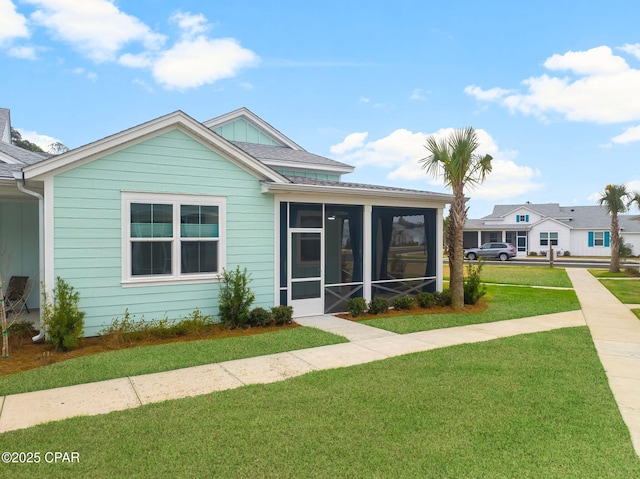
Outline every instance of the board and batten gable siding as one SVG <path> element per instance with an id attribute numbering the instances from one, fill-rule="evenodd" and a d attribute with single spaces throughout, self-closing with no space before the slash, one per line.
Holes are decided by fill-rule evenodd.
<path id="1" fill-rule="evenodd" d="M 221 126 L 211 130 L 230 141 L 238 141 L 257 144 L 276 146 L 283 146 L 281 143 L 277 142 L 270 136 L 266 134 L 242 118 L 240 118 Z"/>
<path id="2" fill-rule="evenodd" d="M 122 286 L 122 242 L 121 191 L 128 191 L 226 196 L 226 269 L 247 268 L 252 278 L 250 286 L 256 297 L 255 306 L 273 306 L 274 276 L 274 205 L 272 196 L 261 194 L 260 180 L 181 131 L 174 130 L 57 175 L 53 179 L 54 199 L 54 275 L 62 277 L 80 294 L 80 307 L 85 313 L 85 336 L 96 335 L 116 317 L 122 318 L 126 310 L 135 320 L 185 317 L 198 308 L 205 314 L 217 315 L 219 283 L 215 281 L 189 284 L 179 284 Z"/>

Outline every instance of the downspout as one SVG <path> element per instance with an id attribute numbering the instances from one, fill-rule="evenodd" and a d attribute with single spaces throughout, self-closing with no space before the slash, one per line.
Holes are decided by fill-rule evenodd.
<path id="1" fill-rule="evenodd" d="M 24 173 L 21 171 L 19 172 L 14 172 L 14 178 L 17 184 L 18 190 L 26 194 L 37 198 L 39 207 L 38 209 L 39 219 L 38 232 L 39 230 L 39 266 L 40 274 L 39 279 L 45 277 L 44 245 L 44 199 L 42 195 L 37 192 L 27 189 L 25 185 Z M 40 314 L 40 333 L 31 339 L 35 342 L 44 338 L 45 336 L 44 328 L 42 326 L 42 318 Z M 42 296 L 41 294 L 40 303 L 40 312 L 42 315 Z"/>

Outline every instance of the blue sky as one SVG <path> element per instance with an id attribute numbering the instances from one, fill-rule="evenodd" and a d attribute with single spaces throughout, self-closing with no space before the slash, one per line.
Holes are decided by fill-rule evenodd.
<path id="1" fill-rule="evenodd" d="M 481 152 L 493 155 L 493 171 L 485 184 L 469 192 L 470 217 L 485 216 L 496 203 L 557 202 L 566 205 L 591 205 L 608 183 L 622 183 L 640 191 L 640 1 L 473 1 L 225 0 L 208 1 L 0 0 L 0 106 L 11 109 L 12 124 L 28 139 L 47 145 L 57 140 L 73 148 L 179 109 L 201 122 L 244 106 L 310 151 L 355 165 L 357 170 L 345 180 L 447 192 L 441 182 L 420 170 L 417 161 L 427 154 L 423 146 L 428 135 L 442 135 L 454 128 L 474 126 L 482 139 Z"/>

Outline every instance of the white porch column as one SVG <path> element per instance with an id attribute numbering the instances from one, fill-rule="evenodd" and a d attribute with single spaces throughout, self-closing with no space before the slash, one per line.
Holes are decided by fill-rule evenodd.
<path id="1" fill-rule="evenodd" d="M 482 232 L 479 230 L 477 233 L 477 247 L 480 247 L 482 245 L 482 241 L 481 236 Z"/>
<path id="2" fill-rule="evenodd" d="M 437 233 L 436 244 L 437 250 L 436 256 L 437 260 L 436 287 L 436 291 L 443 291 L 443 266 L 444 268 L 443 253 L 444 253 L 443 248 L 444 235 L 443 228 L 443 209 L 438 207 L 436 215 L 436 229 Z"/>
<path id="3" fill-rule="evenodd" d="M 363 217 L 363 230 L 362 234 L 363 240 L 363 297 L 368 303 L 372 298 L 372 286 L 371 282 L 372 274 L 372 223 L 372 205 L 364 205 Z"/>

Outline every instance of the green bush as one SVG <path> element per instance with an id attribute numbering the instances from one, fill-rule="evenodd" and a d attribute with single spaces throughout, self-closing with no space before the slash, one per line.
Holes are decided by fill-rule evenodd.
<path id="1" fill-rule="evenodd" d="M 221 322 L 231 328 L 244 327 L 249 325 L 250 308 L 255 299 L 255 296 L 248 285 L 251 280 L 246 268 L 242 271 L 238 265 L 235 270 L 231 271 L 223 270 L 222 277 L 222 282 L 220 287 L 219 312 Z"/>
<path id="2" fill-rule="evenodd" d="M 570 251 L 566 250 L 565 250 L 563 254 L 563 256 L 568 257 L 570 257 L 571 256 Z"/>
<path id="3" fill-rule="evenodd" d="M 205 334 L 210 331 L 215 323 L 212 317 L 208 315 L 204 315 L 197 307 L 190 315 L 183 319 L 172 321 L 165 315 L 162 319 L 156 320 L 145 320 L 144 316 L 139 320 L 134 319 L 127 308 L 122 319 L 114 318 L 109 326 L 100 331 L 100 335 L 105 336 L 109 340 L 111 344 L 120 345 L 125 345 L 130 344 L 138 340 L 160 338 L 167 338 L 185 336 L 189 334 L 197 336 Z"/>
<path id="4" fill-rule="evenodd" d="M 435 291 L 434 296 L 436 303 L 436 305 L 441 306 L 450 306 L 452 302 L 452 295 L 450 289 L 445 289 L 441 292 L 436 292 Z"/>
<path id="5" fill-rule="evenodd" d="M 79 298 L 79 293 L 75 292 L 73 287 L 64 281 L 61 277 L 57 277 L 53 293 L 53 299 L 49 298 L 45 287 L 42 288 L 43 302 L 43 320 L 47 341 L 51 343 L 57 350 L 67 351 L 77 348 L 83 338 L 84 322 L 85 312 L 79 310 L 78 306 Z"/>
<path id="6" fill-rule="evenodd" d="M 412 308 L 415 303 L 415 297 L 407 295 L 405 296 L 398 297 L 393 300 L 394 309 L 399 310 L 408 310 Z"/>
<path id="7" fill-rule="evenodd" d="M 214 323 L 213 318 L 208 315 L 204 315 L 197 307 L 190 315 L 171 324 L 168 329 L 170 334 L 173 336 L 183 336 L 190 334 L 198 336 L 209 331 Z"/>
<path id="8" fill-rule="evenodd" d="M 362 297 L 356 297 L 354 298 L 350 298 L 347 302 L 347 309 L 349 313 L 353 317 L 357 317 L 366 312 L 367 306 L 366 299 Z"/>
<path id="9" fill-rule="evenodd" d="M 378 314 L 383 314 L 387 312 L 389 308 L 389 302 L 386 298 L 382 297 L 376 297 L 369 303 L 368 312 L 375 315 Z"/>
<path id="10" fill-rule="evenodd" d="M 279 305 L 271 308 L 271 314 L 273 321 L 276 325 L 283 325 L 292 323 L 293 313 L 293 309 L 291 306 L 287 306 Z"/>
<path id="11" fill-rule="evenodd" d="M 475 264 L 467 263 L 467 275 L 464 279 L 464 303 L 472 305 L 477 303 L 480 299 L 480 298 L 486 294 L 486 287 L 481 282 L 480 276 L 484 265 L 481 261 L 474 265 Z"/>
<path id="12" fill-rule="evenodd" d="M 255 327 L 261 327 L 270 325 L 273 321 L 271 313 L 267 310 L 261 307 L 257 307 L 250 311 L 250 317 L 249 322 L 250 326 Z"/>
<path id="13" fill-rule="evenodd" d="M 436 304 L 436 299 L 433 293 L 427 292 L 423 292 L 416 295 L 416 301 L 418 305 L 422 308 L 433 308 Z"/>

